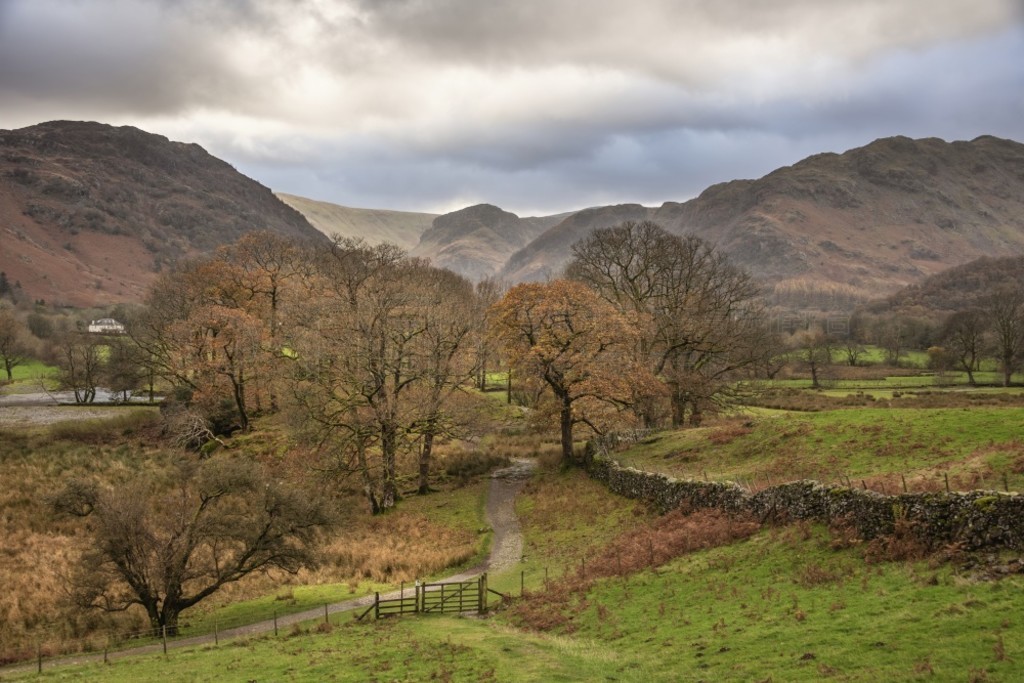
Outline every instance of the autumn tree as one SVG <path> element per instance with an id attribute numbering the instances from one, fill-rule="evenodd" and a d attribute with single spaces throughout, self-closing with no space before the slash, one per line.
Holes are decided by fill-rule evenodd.
<path id="1" fill-rule="evenodd" d="M 70 580 L 70 594 L 78 606 L 108 611 L 122 611 L 139 604 L 146 612 L 156 634 L 165 628 L 169 636 L 176 634 L 180 614 L 229 584 L 251 573 L 277 569 L 292 573 L 316 565 L 319 534 L 333 523 L 326 507 L 318 498 L 268 477 L 253 463 L 239 459 L 214 458 L 201 462 L 188 461 L 180 466 L 173 490 L 160 491 L 155 481 L 139 481 L 117 488 L 102 488 L 88 482 L 74 481 L 52 500 L 55 510 L 61 513 L 90 518 L 91 537 Z"/>
<path id="2" fill-rule="evenodd" d="M 696 236 L 674 236 L 653 222 L 629 223 L 596 231 L 572 246 L 573 258 L 566 271 L 569 277 L 587 284 L 639 329 L 636 358 L 664 383 L 669 396 L 673 426 L 682 424 L 688 413 L 692 424 L 699 423 L 703 409 L 730 390 L 742 370 L 758 365 L 767 349 L 775 347 L 769 341 L 770 334 L 755 298 L 758 290 L 745 272 L 731 265 L 723 254 Z M 644 419 L 649 423 L 656 419 L 648 407 Z"/>
<path id="3" fill-rule="evenodd" d="M 154 373 L 177 386 L 190 390 L 194 401 L 212 417 L 224 412 L 221 407 L 226 401 L 234 416 L 224 418 L 224 429 L 249 430 L 252 413 L 277 407 L 274 389 L 275 364 L 285 353 L 279 339 L 280 325 L 278 314 L 288 284 L 305 262 L 298 247 L 261 233 L 243 238 L 237 245 L 220 250 L 215 258 L 189 263 L 161 276 L 149 291 L 144 314 L 131 321 L 126 329 Z"/>
<path id="4" fill-rule="evenodd" d="M 632 384 L 644 382 L 643 371 L 632 362 L 631 351 L 636 342 L 635 332 L 623 315 L 584 284 L 569 280 L 556 280 L 546 283 L 525 283 L 512 288 L 490 311 L 490 331 L 518 374 L 539 378 L 554 395 L 558 408 L 563 465 L 574 464 L 573 429 L 575 424 L 584 422 L 600 434 L 601 427 L 589 418 L 584 407 L 588 400 L 625 404 L 630 400 Z"/>
<path id="5" fill-rule="evenodd" d="M 29 357 L 31 348 L 27 340 L 26 328 L 18 319 L 13 310 L 5 308 L 0 308 L 0 356 L 8 382 L 13 381 L 13 368 L 23 364 Z"/>

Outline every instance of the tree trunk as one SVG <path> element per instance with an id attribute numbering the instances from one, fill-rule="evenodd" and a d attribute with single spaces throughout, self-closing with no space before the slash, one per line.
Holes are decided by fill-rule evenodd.
<path id="1" fill-rule="evenodd" d="M 563 397 L 560 415 L 561 438 L 562 454 L 562 462 L 563 466 L 568 466 L 574 464 L 573 441 L 573 419 L 571 402 L 567 397 Z"/>
<path id="2" fill-rule="evenodd" d="M 398 499 L 396 477 L 397 428 L 394 424 L 385 424 L 381 430 L 381 450 L 383 470 L 383 476 L 380 506 L 383 511 L 394 507 Z"/>
<path id="3" fill-rule="evenodd" d="M 240 428 L 242 432 L 249 432 L 249 420 L 246 407 L 244 379 L 243 375 L 239 372 L 239 377 L 237 381 L 232 378 L 233 393 L 239 418 Z"/>
<path id="4" fill-rule="evenodd" d="M 673 383 L 670 387 L 671 421 L 673 429 L 681 427 L 684 423 L 686 402 L 678 383 Z"/>
<path id="5" fill-rule="evenodd" d="M 430 492 L 429 483 L 429 469 L 434 435 L 433 431 L 428 431 L 424 434 L 424 438 L 419 459 L 419 477 L 418 494 L 424 495 Z"/>
<path id="6" fill-rule="evenodd" d="M 696 400 L 690 401 L 691 411 L 689 422 L 691 427 L 698 427 L 701 425 L 703 417 L 699 402 Z"/>
<path id="7" fill-rule="evenodd" d="M 370 506 L 371 515 L 377 515 L 382 511 L 375 490 L 374 482 L 369 469 L 364 447 L 360 445 L 357 452 L 357 461 L 359 466 L 361 479 L 364 493 Z"/>

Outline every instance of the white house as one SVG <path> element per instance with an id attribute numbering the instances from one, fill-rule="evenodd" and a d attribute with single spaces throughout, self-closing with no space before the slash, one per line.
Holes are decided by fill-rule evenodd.
<path id="1" fill-rule="evenodd" d="M 123 324 L 112 318 L 105 318 L 96 320 L 90 322 L 88 326 L 88 332 L 100 334 L 121 334 L 125 333 L 125 328 Z"/>

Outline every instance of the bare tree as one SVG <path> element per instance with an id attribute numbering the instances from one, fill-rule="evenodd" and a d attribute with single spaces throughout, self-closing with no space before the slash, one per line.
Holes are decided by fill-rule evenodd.
<path id="1" fill-rule="evenodd" d="M 316 548 L 320 532 L 330 527 L 331 519 L 324 504 L 311 496 L 266 477 L 257 466 L 245 460 L 213 458 L 202 463 L 185 463 L 179 470 L 175 490 L 157 493 L 155 482 L 140 482 L 113 490 L 75 481 L 52 501 L 57 512 L 89 517 L 92 535 L 68 586 L 75 602 L 82 607 L 121 612 L 137 604 L 145 610 L 155 632 L 165 629 L 170 636 L 177 632 L 179 615 L 226 585 L 254 572 L 278 569 L 293 573 L 317 563 Z"/>
<path id="2" fill-rule="evenodd" d="M 946 350 L 963 370 L 967 373 L 970 386 L 976 385 L 974 373 L 979 369 L 980 363 L 986 344 L 986 330 L 987 326 L 985 316 L 978 310 L 967 310 L 953 313 L 947 320 L 941 332 L 941 337 L 944 341 Z"/>
<path id="3" fill-rule="evenodd" d="M 767 332 L 765 320 L 755 299 L 758 291 L 747 274 L 729 264 L 725 256 L 696 236 L 674 236 L 652 222 L 628 223 L 597 231 L 572 246 L 574 258 L 567 269 L 567 276 L 588 284 L 632 322 L 640 332 L 635 355 L 667 386 L 673 426 L 682 424 L 688 413 L 692 424 L 699 424 L 704 409 L 725 393 L 741 370 L 757 365 L 763 354 Z M 643 419 L 650 424 L 654 418 L 644 397 L 637 397 Z"/>
<path id="4" fill-rule="evenodd" d="M 376 513 L 393 507 L 397 500 L 397 459 L 400 450 L 411 448 L 411 426 L 416 420 L 417 406 L 411 397 L 424 369 L 416 361 L 421 337 L 426 333 L 428 323 L 417 303 L 415 282 L 424 267 L 393 245 L 369 246 L 359 240 L 337 238 L 318 264 L 318 275 L 310 281 L 309 295 L 289 313 L 294 323 L 288 345 L 296 351 L 295 400 L 320 448 L 333 452 L 336 471 L 358 473 L 372 511 Z"/>
<path id="5" fill-rule="evenodd" d="M 475 379 L 477 362 L 482 362 L 479 345 L 473 348 L 474 333 L 479 334 L 481 325 L 474 318 L 479 300 L 471 284 L 463 278 L 449 271 L 423 266 L 411 285 L 416 288 L 418 313 L 423 317 L 423 330 L 414 353 L 421 380 L 415 388 L 414 398 L 419 406 L 419 414 L 411 430 L 422 437 L 418 459 L 418 493 L 423 494 L 429 493 L 429 473 L 435 437 L 452 432 L 453 423 L 445 409 L 450 397 Z"/>
<path id="6" fill-rule="evenodd" d="M 1003 387 L 1010 386 L 1012 375 L 1024 352 L 1024 287 L 1007 287 L 995 293 L 985 301 L 984 309 L 991 326 L 996 355 L 1000 362 L 1003 375 Z"/>
<path id="7" fill-rule="evenodd" d="M 53 361 L 59 369 L 58 378 L 60 388 L 73 391 L 76 403 L 84 404 L 91 403 L 95 400 L 97 390 L 101 383 L 104 370 L 103 354 L 101 350 L 104 345 L 104 340 L 92 334 L 68 330 L 58 335 L 52 348 Z"/>
<path id="8" fill-rule="evenodd" d="M 832 342 L 826 333 L 818 327 L 797 333 L 794 337 L 793 343 L 801 362 L 810 372 L 812 381 L 812 388 L 821 388 L 821 382 L 823 371 L 832 363 Z"/>
<path id="9" fill-rule="evenodd" d="M 13 369 L 28 360 L 30 353 L 30 347 L 26 339 L 26 328 L 18 319 L 12 310 L 5 308 L 0 308 L 0 357 L 9 382 L 13 380 Z"/>

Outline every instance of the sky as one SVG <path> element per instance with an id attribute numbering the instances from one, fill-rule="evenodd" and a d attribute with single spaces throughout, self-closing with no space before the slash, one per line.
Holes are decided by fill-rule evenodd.
<path id="1" fill-rule="evenodd" d="M 201 146 L 274 190 L 351 206 L 442 213 L 485 201 L 524 216 L 550 214 L 597 205 L 632 202 L 653 206 L 691 198 L 713 183 L 759 176 L 818 152 L 841 152 L 892 135 L 963 140 L 989 134 L 1024 142 L 1024 0 L 233 0 L 0 0 L 0 128 L 11 129 L 60 118 L 128 125 Z"/>

